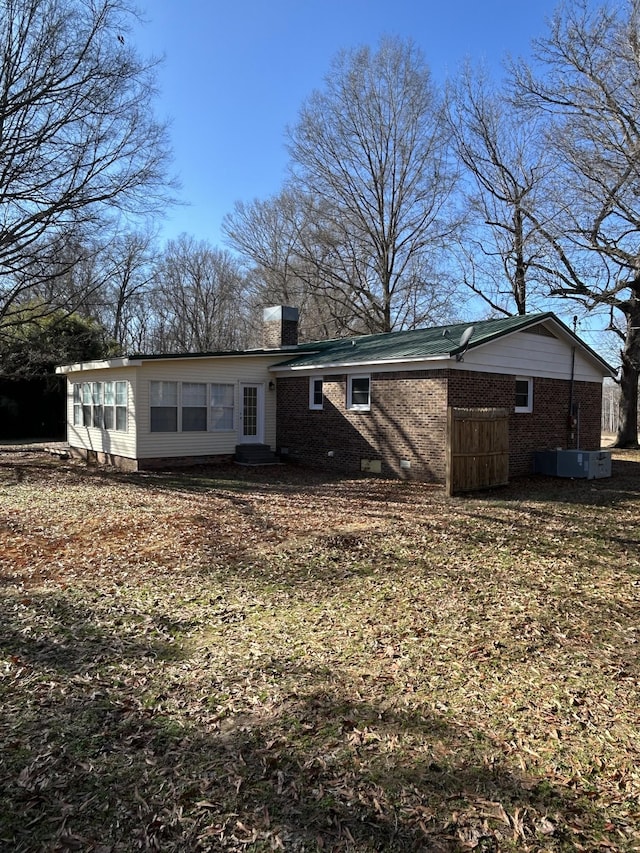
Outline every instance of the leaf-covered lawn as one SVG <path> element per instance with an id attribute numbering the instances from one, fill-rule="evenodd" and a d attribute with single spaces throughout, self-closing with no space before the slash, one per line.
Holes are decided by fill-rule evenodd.
<path id="1" fill-rule="evenodd" d="M 183 474 L 129 475 L 25 454 L 0 453 L 0 849 L 15 851 L 463 851 L 640 851 L 640 524 L 640 453 L 617 453 L 612 480 L 572 481 L 532 478 L 474 497 L 448 499 L 438 487 L 374 479 L 328 480 L 305 469 L 204 469 Z"/>

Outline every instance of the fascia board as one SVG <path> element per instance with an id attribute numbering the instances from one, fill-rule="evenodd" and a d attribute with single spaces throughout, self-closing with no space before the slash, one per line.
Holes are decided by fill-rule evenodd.
<path id="1" fill-rule="evenodd" d="M 593 349 L 579 338 L 573 332 L 554 316 L 548 319 L 554 325 L 558 332 L 560 337 L 571 347 L 575 347 L 580 351 L 584 358 L 598 367 L 604 374 L 608 375 L 612 378 L 617 375 L 617 369 L 613 367 Z"/>
<path id="2" fill-rule="evenodd" d="M 395 367 L 399 365 L 410 364 L 416 366 L 422 363 L 433 366 L 433 362 L 442 362 L 448 365 L 452 356 L 446 355 L 422 356 L 409 358 L 383 359 L 364 361 L 334 362 L 330 363 L 281 366 L 275 365 L 269 366 L 269 371 L 275 373 L 299 373 L 332 370 L 338 369 L 345 372 L 355 369 L 369 368 L 373 369 L 386 366 Z"/>
<path id="3" fill-rule="evenodd" d="M 89 370 L 129 367 L 139 367 L 144 364 L 153 363 L 169 363 L 179 361 L 199 361 L 209 359 L 213 360 L 258 358 L 271 360 L 281 358 L 282 352 L 245 351 L 247 352 L 220 353 L 185 355 L 181 354 L 175 355 L 170 355 L 129 358 L 128 357 L 58 366 L 54 371 L 58 374 L 64 374 Z"/>
<path id="4" fill-rule="evenodd" d="M 139 359 L 117 358 L 118 359 L 103 360 L 77 363 L 68 365 L 62 365 L 55 368 L 55 374 L 66 374 L 92 370 L 99 370 L 103 369 L 141 366 L 143 360 Z"/>

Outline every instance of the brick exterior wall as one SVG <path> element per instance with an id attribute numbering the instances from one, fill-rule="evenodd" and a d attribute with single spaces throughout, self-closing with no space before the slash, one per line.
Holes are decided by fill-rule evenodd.
<path id="1" fill-rule="evenodd" d="M 533 451 L 559 447 L 591 450 L 600 448 L 601 386 L 597 383 L 573 383 L 573 403 L 579 414 L 579 425 L 571 431 L 568 421 L 571 387 L 569 381 L 535 378 L 533 385 L 533 413 L 515 413 L 515 376 L 467 371 L 436 370 L 371 374 L 371 412 L 350 411 L 346 409 L 347 377 L 343 374 L 323 377 L 324 404 L 322 410 L 309 410 L 309 377 L 284 377 L 277 380 L 277 444 L 279 450 L 286 449 L 290 458 L 345 472 L 360 471 L 362 459 L 380 460 L 382 475 L 433 481 L 444 480 L 446 472 L 446 411 L 448 405 L 459 407 L 502 407 L 510 409 L 510 477 L 532 472 Z"/>
<path id="2" fill-rule="evenodd" d="M 362 459 L 381 460 L 383 475 L 428 480 L 439 480 L 445 477 L 443 448 L 446 436 L 446 378 L 442 371 L 422 371 L 413 373 L 371 374 L 371 412 L 346 410 L 347 377 L 343 374 L 323 377 L 324 404 L 322 410 L 309 410 L 309 377 L 278 378 L 277 441 L 279 449 L 285 448 L 291 458 L 345 472 L 360 471 Z M 410 464 L 409 468 L 401 468 L 401 459 Z"/>
<path id="3" fill-rule="evenodd" d="M 567 380 L 558 380 L 543 378 L 533 378 L 533 411 L 529 413 L 517 413 L 513 411 L 515 404 L 515 376 L 465 371 L 450 371 L 448 404 L 454 407 L 505 407 L 511 411 L 509 433 L 510 463 L 509 473 L 511 477 L 529 473 L 533 470 L 533 451 L 558 448 L 571 449 L 578 448 L 578 441 L 582 450 L 595 450 L 600 448 L 601 385 L 596 383 L 575 382 L 573 390 L 573 405 L 580 408 L 579 428 L 569 429 L 569 410 L 571 395 L 571 383 Z"/>
<path id="4" fill-rule="evenodd" d="M 440 480 L 445 478 L 444 451 L 446 443 L 447 416 L 446 412 L 447 382 L 443 371 L 420 371 L 408 373 L 403 372 L 371 374 L 371 413 L 363 413 L 368 420 L 364 423 L 370 427 L 373 447 L 377 450 L 383 460 L 383 473 L 413 479 L 428 480 Z M 401 468 L 401 460 L 409 464 L 410 468 Z"/>

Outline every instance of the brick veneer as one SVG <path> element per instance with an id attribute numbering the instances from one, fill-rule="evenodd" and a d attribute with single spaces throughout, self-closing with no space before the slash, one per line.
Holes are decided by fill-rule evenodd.
<path id="1" fill-rule="evenodd" d="M 514 376 L 467 371 L 433 370 L 371 374 L 371 412 L 355 412 L 346 409 L 346 374 L 324 375 L 324 404 L 322 410 L 309 410 L 309 377 L 283 377 L 277 381 L 277 445 L 286 450 L 291 458 L 343 471 L 359 471 L 362 459 L 381 460 L 383 475 L 428 480 L 443 480 L 445 476 L 446 422 L 447 407 L 504 407 L 510 409 L 510 477 L 531 472 L 534 450 L 562 447 L 579 447 L 585 450 L 598 449 L 600 445 L 601 388 L 599 383 L 574 382 L 573 404 L 579 411 L 579 427 L 571 431 L 568 421 L 571 386 L 569 381 L 534 378 L 533 413 L 515 414 L 515 381 Z M 409 468 L 401 467 L 401 460 L 409 464 Z"/>
<path id="2" fill-rule="evenodd" d="M 573 389 L 573 405 L 579 412 L 579 428 L 571 430 L 569 426 L 569 411 L 571 396 L 571 383 L 567 380 L 533 378 L 533 411 L 529 413 L 517 413 L 513 411 L 515 403 L 515 384 L 513 376 L 465 371 L 451 371 L 449 382 L 449 405 L 456 407 L 506 407 L 511 411 L 509 429 L 510 463 L 510 477 L 532 472 L 533 451 L 556 448 L 577 448 L 579 441 L 580 449 L 591 450 L 600 448 L 601 385 L 597 383 L 575 382 Z"/>

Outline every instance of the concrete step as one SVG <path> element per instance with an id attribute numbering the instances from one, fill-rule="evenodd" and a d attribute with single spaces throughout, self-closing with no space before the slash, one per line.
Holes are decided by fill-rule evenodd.
<path id="1" fill-rule="evenodd" d="M 276 464 L 280 461 L 267 444 L 241 444 L 236 446 L 235 453 L 235 461 L 240 464 L 249 465 L 257 465 Z"/>

